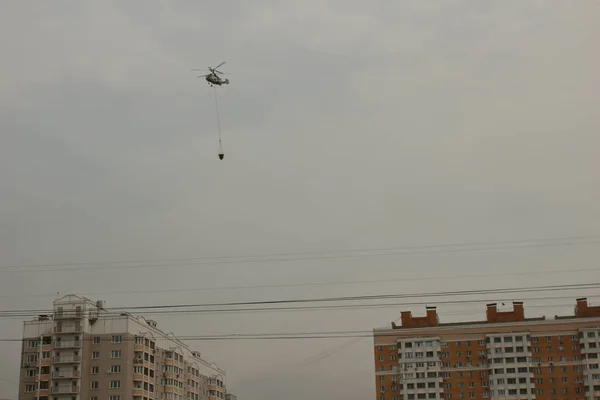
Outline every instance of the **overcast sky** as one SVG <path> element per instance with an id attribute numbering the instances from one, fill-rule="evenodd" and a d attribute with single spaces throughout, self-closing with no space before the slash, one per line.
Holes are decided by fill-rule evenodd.
<path id="1" fill-rule="evenodd" d="M 590 0 L 306 1 L 47 1 L 2 1 L 0 9 L 0 310 L 50 308 L 53 294 L 74 292 L 118 306 L 424 292 L 594 281 L 598 267 L 599 245 L 551 246 L 485 251 L 445 252 L 252 263 L 179 265 L 173 268 L 120 268 L 122 264 L 77 267 L 76 271 L 3 267 L 17 265 L 307 252 L 549 238 L 600 234 L 599 139 L 600 2 Z M 375 393 L 371 338 L 285 341 L 239 341 L 193 343 L 204 355 L 228 371 L 229 388 L 242 400 L 367 399 Z M 159 326 L 180 335 L 367 330 L 394 321 L 405 308 L 423 314 L 424 306 L 198 315 L 156 316 Z M 16 399 L 20 352 L 18 342 L 0 342 L 0 398 Z M 225 160 L 217 160 L 217 127 L 212 89 L 191 70 L 221 63 L 232 84 L 218 89 Z M 527 316 L 571 314 L 575 297 L 594 292 L 560 292 L 573 298 L 525 303 Z M 484 318 L 483 303 L 439 306 L 442 321 Z M 20 338 L 23 326 L 20 319 L 1 319 L 0 338 Z M 389 280 L 390 282 L 293 286 L 313 283 Z M 496 277 L 447 278 L 476 274 Z M 235 286 L 278 286 L 239 289 Z"/>

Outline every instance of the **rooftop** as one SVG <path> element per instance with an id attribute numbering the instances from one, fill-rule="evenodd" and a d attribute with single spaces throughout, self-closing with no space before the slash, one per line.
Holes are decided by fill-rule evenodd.
<path id="1" fill-rule="evenodd" d="M 437 327 L 454 327 L 493 324 L 537 322 L 544 321 L 553 321 L 544 316 L 531 318 L 525 318 L 523 302 L 519 301 L 513 301 L 513 310 L 509 311 L 498 311 L 496 303 L 491 303 L 486 305 L 486 320 L 459 322 L 440 323 L 436 307 L 432 306 L 426 307 L 426 315 L 421 317 L 413 317 L 411 311 L 405 311 L 401 312 L 401 324 L 397 325 L 395 322 L 391 322 L 391 327 L 375 328 L 374 332 L 381 331 L 415 329 Z M 600 317 L 600 306 L 590 306 L 586 298 L 578 298 L 576 302 L 573 315 L 561 316 L 555 315 L 553 320 L 564 320 Z"/>

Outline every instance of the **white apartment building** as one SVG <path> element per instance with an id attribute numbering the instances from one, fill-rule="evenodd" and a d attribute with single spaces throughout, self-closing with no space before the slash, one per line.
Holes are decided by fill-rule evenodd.
<path id="1" fill-rule="evenodd" d="M 41 315 L 33 321 L 24 322 L 19 396 L 19 400 L 226 400 L 226 372 L 214 363 L 204 360 L 199 352 L 195 351 L 172 334 L 159 329 L 155 321 L 125 313 L 119 315 L 106 312 L 102 301 L 95 302 L 89 299 L 75 295 L 67 295 L 53 302 L 53 315 Z"/>

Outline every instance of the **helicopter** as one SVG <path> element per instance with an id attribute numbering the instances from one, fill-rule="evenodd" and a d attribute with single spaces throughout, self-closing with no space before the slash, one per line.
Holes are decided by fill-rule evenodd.
<path id="1" fill-rule="evenodd" d="M 229 84 L 229 79 L 225 78 L 225 79 L 220 78 L 217 74 L 224 74 L 224 73 L 217 70 L 217 68 L 218 68 L 225 64 L 227 62 L 223 62 L 214 68 L 208 67 L 208 69 L 212 72 L 209 74 L 198 76 L 198 78 L 200 78 L 204 77 L 209 84 L 213 87 L 216 85 L 220 86 L 224 84 Z M 200 70 L 198 69 L 191 69 L 194 70 Z"/>

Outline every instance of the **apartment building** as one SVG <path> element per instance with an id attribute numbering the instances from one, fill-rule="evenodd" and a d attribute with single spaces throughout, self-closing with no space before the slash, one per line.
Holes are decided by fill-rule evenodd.
<path id="1" fill-rule="evenodd" d="M 536 318 L 525 318 L 523 302 L 513 302 L 511 311 L 500 311 L 495 303 L 486 305 L 487 320 L 461 323 L 440 323 L 436 307 L 427 307 L 425 316 L 413 317 L 410 311 L 401 312 L 401 326 L 392 322 L 391 327 L 374 329 L 374 347 L 376 390 L 376 400 L 456 399 L 565 400 L 600 400 L 600 306 L 591 307 L 585 297 L 576 300 L 574 315 Z"/>
<path id="2" fill-rule="evenodd" d="M 226 383 L 226 373 L 214 363 L 204 360 L 199 352 L 194 351 L 172 334 L 159 329 L 155 321 L 125 313 L 116 315 L 106 312 L 102 301 L 95 302 L 87 298 L 74 295 L 67 295 L 53 302 L 53 315 L 41 315 L 33 321 L 24 322 L 19 393 L 19 400 L 225 400 L 227 394 Z"/>

